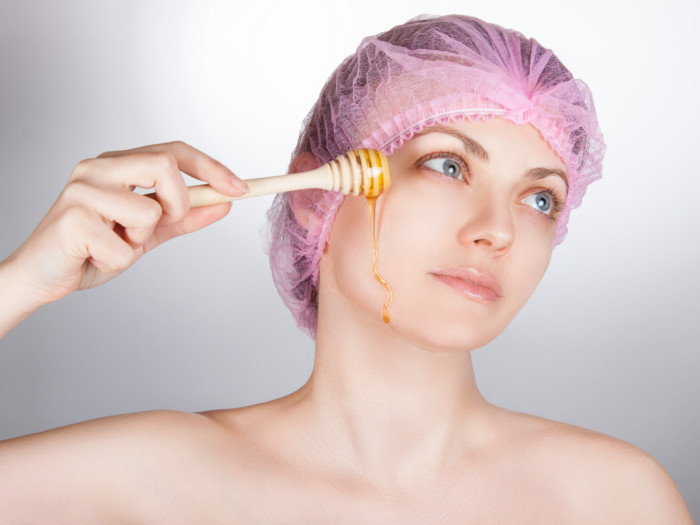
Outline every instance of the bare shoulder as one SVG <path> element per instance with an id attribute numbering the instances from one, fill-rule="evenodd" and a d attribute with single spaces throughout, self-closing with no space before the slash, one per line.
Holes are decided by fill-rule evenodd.
<path id="1" fill-rule="evenodd" d="M 573 425 L 557 422 L 523 414 L 511 413 L 514 426 L 524 438 L 522 442 L 528 453 L 524 455 L 533 459 L 549 478 L 555 480 L 571 507 L 577 509 L 577 515 L 588 517 L 596 522 L 607 523 L 659 524 L 664 523 L 693 524 L 680 492 L 669 475 L 659 462 L 637 447 L 614 437 Z"/>
<path id="2" fill-rule="evenodd" d="M 158 523 L 149 513 L 162 507 L 156 502 L 171 503 L 173 509 L 183 510 L 176 497 L 188 491 L 188 485 L 206 487 L 219 478 L 226 478 L 220 458 L 226 454 L 228 443 L 220 425 L 203 415 L 172 411 L 154 411 L 102 418 L 5 441 L 0 444 L 0 506 L 5 516 L 14 516 L 17 522 L 41 522 L 49 518 L 72 523 L 96 522 L 117 516 L 124 521 L 146 518 Z M 190 491 L 188 501 L 196 502 L 197 496 Z"/>
<path id="3" fill-rule="evenodd" d="M 86 453 L 110 450 L 114 446 L 125 449 L 129 449 L 136 453 L 140 451 L 152 453 L 156 450 L 167 451 L 169 445 L 184 445 L 214 438 L 219 426 L 209 418 L 196 414 L 171 410 L 159 410 L 112 416 L 87 421 L 0 442 L 0 453 L 5 459 L 20 455 L 31 449 L 32 454 L 41 453 L 50 454 L 57 449 L 63 450 L 77 448 Z"/>

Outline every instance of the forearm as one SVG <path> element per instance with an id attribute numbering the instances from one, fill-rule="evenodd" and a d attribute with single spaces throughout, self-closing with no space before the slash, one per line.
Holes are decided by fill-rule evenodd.
<path id="1" fill-rule="evenodd" d="M 0 263 L 0 338 L 4 337 L 9 331 L 34 313 L 41 305 L 32 300 L 31 294 L 22 281 L 16 269 L 13 257 L 11 256 Z"/>

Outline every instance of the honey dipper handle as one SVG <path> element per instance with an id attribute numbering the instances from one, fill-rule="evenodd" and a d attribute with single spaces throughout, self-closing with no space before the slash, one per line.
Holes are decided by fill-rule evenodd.
<path id="1" fill-rule="evenodd" d="M 315 170 L 299 173 L 245 180 L 251 191 L 239 197 L 232 197 L 219 192 L 207 184 L 188 186 L 191 207 L 197 207 L 243 199 L 257 196 L 282 192 L 314 188 L 324 189 L 328 190 L 333 189 L 333 180 L 331 170 L 328 165 L 323 165 Z"/>

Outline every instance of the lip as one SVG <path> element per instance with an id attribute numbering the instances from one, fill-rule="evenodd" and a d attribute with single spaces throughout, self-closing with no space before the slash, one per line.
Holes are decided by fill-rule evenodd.
<path id="1" fill-rule="evenodd" d="M 496 301 L 502 297 L 502 289 L 499 283 L 490 273 L 470 267 L 456 267 L 454 268 L 443 268 L 432 271 L 430 274 L 445 285 L 449 286 L 468 298 L 483 303 L 491 303 Z"/>

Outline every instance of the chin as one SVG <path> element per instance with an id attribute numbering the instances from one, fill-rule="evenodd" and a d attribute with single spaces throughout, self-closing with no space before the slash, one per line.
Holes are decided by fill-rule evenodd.
<path id="1" fill-rule="evenodd" d="M 393 329 L 416 346 L 427 351 L 434 352 L 460 353 L 478 349 L 486 345 L 497 337 L 507 325 L 507 323 L 496 326 L 492 323 L 488 323 L 478 320 L 454 320 L 426 323 L 425 319 L 421 322 L 405 323 L 395 322 Z"/>

